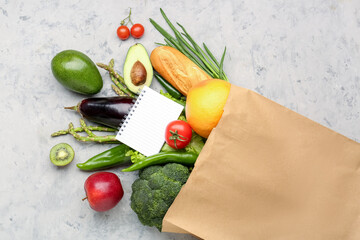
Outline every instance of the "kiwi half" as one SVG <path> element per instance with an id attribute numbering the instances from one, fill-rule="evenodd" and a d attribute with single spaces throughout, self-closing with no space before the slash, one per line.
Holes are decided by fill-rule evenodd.
<path id="1" fill-rule="evenodd" d="M 65 143 L 60 143 L 52 147 L 52 148 L 50 152 L 50 159 L 53 164 L 57 166 L 64 166 L 69 164 L 74 158 L 75 153 L 73 149 L 69 144 Z"/>

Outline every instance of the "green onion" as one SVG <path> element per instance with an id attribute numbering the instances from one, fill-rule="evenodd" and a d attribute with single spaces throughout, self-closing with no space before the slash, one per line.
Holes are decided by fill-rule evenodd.
<path id="1" fill-rule="evenodd" d="M 184 27 L 178 23 L 176 24 L 181 28 L 182 32 L 178 31 L 174 25 L 170 21 L 167 17 L 163 10 L 160 8 L 161 13 L 166 22 L 175 34 L 175 37 L 174 37 L 163 29 L 163 28 L 152 19 L 150 17 L 150 21 L 152 24 L 164 37 L 165 44 L 163 43 L 155 43 L 162 46 L 169 46 L 174 48 L 178 50 L 186 56 L 191 60 L 209 75 L 214 78 L 222 79 L 226 81 L 229 81 L 223 69 L 223 64 L 225 56 L 226 50 L 226 46 L 221 58 L 220 64 L 216 59 L 205 44 L 203 43 L 204 50 L 198 45 L 188 33 Z"/>

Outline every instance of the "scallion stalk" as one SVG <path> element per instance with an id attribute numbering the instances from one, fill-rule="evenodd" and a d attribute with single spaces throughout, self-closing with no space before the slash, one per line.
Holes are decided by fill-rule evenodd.
<path id="1" fill-rule="evenodd" d="M 205 44 L 203 43 L 204 50 L 198 45 L 188 33 L 184 27 L 178 23 L 176 24 L 181 28 L 182 32 L 178 31 L 174 25 L 170 21 L 162 9 L 160 8 L 161 13 L 166 22 L 175 34 L 175 37 L 174 37 L 163 29 L 163 28 L 152 19 L 150 17 L 150 21 L 153 25 L 164 37 L 165 44 L 161 43 L 156 43 L 159 45 L 172 47 L 178 50 L 186 56 L 196 64 L 209 75 L 214 78 L 222 79 L 226 81 L 229 81 L 223 69 L 223 64 L 225 56 L 226 50 L 226 46 L 221 58 L 220 64 L 216 59 Z"/>

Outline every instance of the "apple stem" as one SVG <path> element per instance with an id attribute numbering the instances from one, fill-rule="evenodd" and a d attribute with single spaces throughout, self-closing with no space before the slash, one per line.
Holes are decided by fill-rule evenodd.
<path id="1" fill-rule="evenodd" d="M 86 197 L 82 199 L 82 201 L 86 200 L 88 197 Z"/>

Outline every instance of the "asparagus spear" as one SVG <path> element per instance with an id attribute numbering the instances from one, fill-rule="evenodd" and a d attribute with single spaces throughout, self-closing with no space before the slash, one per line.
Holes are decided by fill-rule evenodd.
<path id="1" fill-rule="evenodd" d="M 118 130 L 114 129 L 105 127 L 97 126 L 87 126 L 84 120 L 85 119 L 80 119 L 80 121 L 81 127 L 75 128 L 74 127 L 73 123 L 69 123 L 69 129 L 65 130 L 58 131 L 50 135 L 53 137 L 69 134 L 71 134 L 76 140 L 84 142 L 89 142 L 108 143 L 119 143 L 119 142 L 116 138 L 115 139 L 116 135 L 111 135 L 99 136 L 94 134 L 93 131 L 110 132 L 115 132 Z M 87 136 L 83 136 L 78 133 L 80 132 L 84 132 L 88 135 Z"/>
<path id="2" fill-rule="evenodd" d="M 112 58 L 110 62 L 109 65 L 108 65 L 101 63 L 97 63 L 97 66 L 106 70 L 109 72 L 111 79 L 116 86 L 117 87 L 125 94 L 131 97 L 135 97 L 137 96 L 133 93 L 126 87 L 123 77 L 120 76 L 114 69 L 114 61 Z"/>

